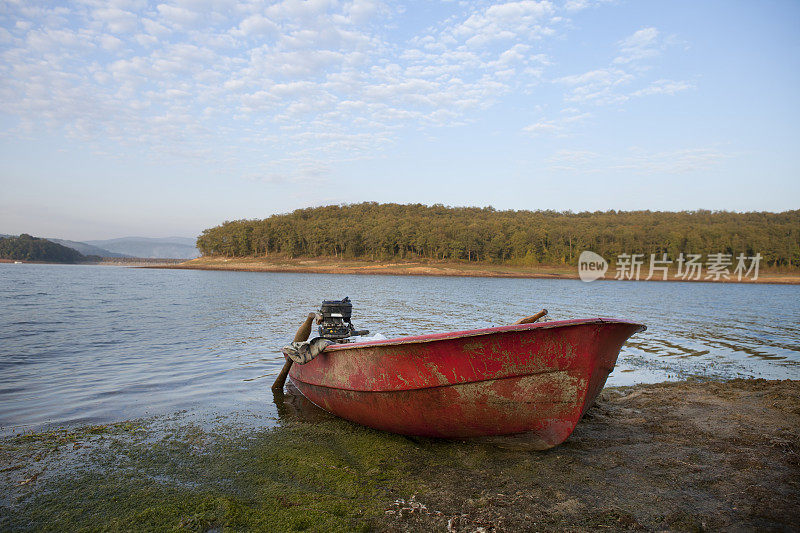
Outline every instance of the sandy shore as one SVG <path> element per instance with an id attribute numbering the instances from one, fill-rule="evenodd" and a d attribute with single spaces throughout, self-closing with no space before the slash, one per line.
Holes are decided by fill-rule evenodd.
<path id="1" fill-rule="evenodd" d="M 422 531 L 705 530 L 788 530 L 800 527 L 796 513 L 800 503 L 800 381 L 735 380 L 728 382 L 684 382 L 606 389 L 565 444 L 545 452 L 534 452 L 513 439 L 494 443 L 408 438 L 357 426 L 322 412 L 290 389 L 276 400 L 279 427 L 257 430 L 225 422 L 203 428 L 175 419 L 138 421 L 0 439 L 0 530 L 207 530 L 332 531 Z"/>
<path id="2" fill-rule="evenodd" d="M 285 259 L 243 258 L 203 257 L 173 265 L 156 265 L 146 268 L 163 268 L 265 272 L 322 273 L 445 276 L 562 279 L 579 279 L 576 268 L 559 266 L 517 267 L 502 265 L 424 262 L 407 261 L 401 262 L 376 262 L 328 259 Z M 774 272 L 766 271 L 759 274 L 758 281 L 743 280 L 742 283 L 759 283 L 800 284 L 800 272 Z M 608 273 L 604 279 L 613 280 L 614 271 Z M 670 281 L 682 281 L 671 276 Z M 734 279 L 719 282 L 738 282 Z"/>

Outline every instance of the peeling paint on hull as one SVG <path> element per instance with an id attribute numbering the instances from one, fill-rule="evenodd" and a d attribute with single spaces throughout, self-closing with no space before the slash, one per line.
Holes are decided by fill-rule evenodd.
<path id="1" fill-rule="evenodd" d="M 528 324 L 335 346 L 330 348 L 305 365 L 293 365 L 290 378 L 307 398 L 327 411 L 352 421 L 378 429 L 408 435 L 448 438 L 461 438 L 525 433 L 537 449 L 545 449 L 559 444 L 569 437 L 581 417 L 603 387 L 624 342 L 633 334 L 644 329 L 641 324 L 609 319 L 587 319 Z"/>

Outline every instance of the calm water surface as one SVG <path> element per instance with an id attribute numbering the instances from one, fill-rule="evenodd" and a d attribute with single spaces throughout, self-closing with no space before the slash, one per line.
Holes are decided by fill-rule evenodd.
<path id="1" fill-rule="evenodd" d="M 317 309 L 322 299 L 350 297 L 354 302 L 354 324 L 389 337 L 502 325 L 546 307 L 555 319 L 603 316 L 634 320 L 648 325 L 648 331 L 635 335 L 624 347 L 608 385 L 664 381 L 698 375 L 720 378 L 749 377 L 800 379 L 800 286 L 693 283 L 664 283 L 517 279 L 341 275 L 155 270 L 116 267 L 0 264 L 0 432 L 5 434 L 60 425 L 110 422 L 185 410 L 200 418 L 251 412 L 269 417 L 276 413 L 269 387 L 284 361 L 278 350 L 290 339 L 307 312 Z"/>

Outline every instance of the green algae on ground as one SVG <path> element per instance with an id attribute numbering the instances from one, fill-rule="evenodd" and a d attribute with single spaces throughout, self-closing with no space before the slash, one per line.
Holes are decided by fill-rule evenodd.
<path id="1" fill-rule="evenodd" d="M 800 458 L 800 381 L 735 380 L 723 383 L 694 381 L 606 390 L 565 444 L 543 453 L 497 443 L 447 441 L 405 437 L 379 432 L 319 413 L 293 419 L 290 400 L 279 411 L 283 426 L 263 430 L 241 429 L 220 423 L 207 430 L 179 419 L 0 440 L 0 530 L 35 530 L 326 531 L 439 531 L 613 530 L 796 529 L 800 494 L 796 479 Z"/>
<path id="2" fill-rule="evenodd" d="M 312 424 L 300 423 L 244 435 L 237 430 L 221 427 L 211 433 L 194 426 L 174 426 L 159 437 L 146 431 L 135 435 L 114 434 L 103 446 L 91 445 L 91 460 L 39 483 L 38 489 L 19 496 L 0 517 L 0 529 L 75 530 L 156 530 L 173 529 L 202 531 L 219 528 L 238 530 L 367 530 L 384 511 L 386 502 L 413 491 L 413 484 L 402 475 L 401 467 L 413 444 L 406 439 L 355 426 L 343 421 L 333 419 Z M 16 451 L 30 457 L 50 447 L 55 437 L 51 433 L 11 439 Z M 71 432 L 72 442 L 96 433 L 93 428 Z M 71 446 L 62 452 L 72 454 Z"/>

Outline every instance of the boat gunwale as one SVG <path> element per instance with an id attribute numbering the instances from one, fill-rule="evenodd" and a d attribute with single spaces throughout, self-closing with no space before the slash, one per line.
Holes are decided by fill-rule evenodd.
<path id="1" fill-rule="evenodd" d="M 638 326 L 637 332 L 645 331 L 647 327 L 643 324 L 626 320 L 597 317 L 585 319 L 572 319 L 524 324 L 516 324 L 469 330 L 428 334 L 416 336 L 410 336 L 353 343 L 331 345 L 326 348 L 323 353 L 329 353 L 355 349 L 388 346 L 396 346 L 410 344 L 421 344 L 439 341 L 491 335 L 496 333 L 519 332 L 540 329 L 548 329 L 580 325 L 603 324 L 617 324 Z"/>

